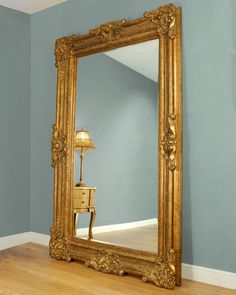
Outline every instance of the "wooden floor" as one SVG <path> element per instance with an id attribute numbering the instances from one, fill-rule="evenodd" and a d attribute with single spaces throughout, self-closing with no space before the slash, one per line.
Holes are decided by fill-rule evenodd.
<path id="1" fill-rule="evenodd" d="M 122 230 L 100 233 L 94 233 L 93 235 L 94 239 L 93 240 L 110 244 L 115 245 L 121 246 L 133 249 L 141 250 L 150 252 L 157 253 L 157 225 L 146 225 L 148 226 L 143 226 L 131 229 Z M 82 236 L 82 237 L 87 239 L 87 236 Z"/>
<path id="2" fill-rule="evenodd" d="M 48 255 L 48 248 L 46 247 L 28 243 L 24 245 L 5 250 L 0 252 L 0 294 L 7 295 L 44 295 L 48 294 L 65 295 L 125 295 L 123 294 L 132 295 L 157 295 L 155 294 L 163 295 L 167 294 L 184 295 L 231 295 L 236 294 L 236 291 L 229 290 L 204 284 L 183 280 L 183 286 L 172 291 L 158 288 L 154 285 L 150 283 L 145 283 L 138 277 L 127 276 L 121 277 L 113 275 L 109 275 L 98 272 L 81 264 L 73 262 L 69 263 L 62 261 L 58 261 L 51 259 Z"/>

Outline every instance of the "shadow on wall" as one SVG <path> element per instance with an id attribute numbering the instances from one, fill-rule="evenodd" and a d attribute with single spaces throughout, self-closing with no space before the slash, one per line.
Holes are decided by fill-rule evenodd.
<path id="1" fill-rule="evenodd" d="M 184 98 L 188 97 L 187 89 L 186 85 L 189 84 L 186 82 L 187 78 L 185 67 L 186 63 L 184 59 L 184 51 L 183 54 L 183 102 L 183 153 L 183 224 L 182 222 L 183 230 L 183 248 L 182 252 L 183 254 L 182 261 L 191 264 L 193 263 L 192 234 L 192 229 L 191 206 L 191 191 L 190 170 L 190 136 L 189 125 L 188 123 L 190 119 L 188 116 L 188 100 Z M 185 40 L 183 37 L 183 52 L 186 47 L 184 46 Z"/>
<path id="2" fill-rule="evenodd" d="M 232 39 L 233 51 L 231 57 L 232 62 L 231 63 L 231 70 L 232 88 L 232 94 L 235 94 L 233 95 L 232 96 L 233 101 L 233 106 L 236 110 L 236 73 L 235 75 L 236 69 L 236 30 L 235 32 L 236 24 L 236 1 L 234 0 L 232 0 L 231 3 L 232 22 L 232 28 L 233 26 L 232 33 L 233 31 Z"/>

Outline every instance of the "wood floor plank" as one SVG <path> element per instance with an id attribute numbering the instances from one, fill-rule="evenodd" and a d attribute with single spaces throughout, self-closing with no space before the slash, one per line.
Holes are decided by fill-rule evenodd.
<path id="1" fill-rule="evenodd" d="M 182 287 L 176 287 L 174 291 L 167 290 L 158 288 L 153 284 L 141 282 L 140 278 L 128 275 L 123 277 L 113 275 L 109 275 L 98 272 L 81 264 L 74 262 L 69 263 L 62 261 L 58 261 L 50 258 L 48 254 L 48 247 L 29 243 L 6 250 L 0 251 L 0 295 L 45 295 L 49 294 L 66 295 L 121 295 L 169 295 L 173 294 L 178 295 L 236 295 L 236 291 L 185 280 Z"/>

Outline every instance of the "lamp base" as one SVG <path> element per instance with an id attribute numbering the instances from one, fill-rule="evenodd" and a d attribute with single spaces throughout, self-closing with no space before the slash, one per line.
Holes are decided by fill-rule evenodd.
<path id="1" fill-rule="evenodd" d="M 86 186 L 84 182 L 83 181 L 82 179 L 81 181 L 74 186 L 79 187 L 85 187 Z"/>

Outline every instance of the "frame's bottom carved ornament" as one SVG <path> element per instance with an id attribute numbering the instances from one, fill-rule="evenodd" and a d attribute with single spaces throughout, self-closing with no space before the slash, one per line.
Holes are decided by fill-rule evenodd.
<path id="1" fill-rule="evenodd" d="M 110 249 L 106 249 L 98 252 L 98 254 L 94 254 L 89 257 L 83 258 L 83 254 L 79 253 L 78 249 L 71 248 L 66 238 L 58 228 L 51 228 L 51 237 L 49 245 L 49 253 L 52 258 L 59 260 L 64 260 L 69 262 L 73 259 L 74 260 L 85 261 L 85 265 L 103 273 L 119 275 L 121 276 L 127 273 L 138 273 L 133 269 L 137 269 L 136 268 L 131 260 L 127 265 L 127 262 L 124 263 L 120 257 Z M 160 256 L 153 262 L 141 264 L 138 272 L 141 277 L 144 282 L 150 282 L 155 284 L 159 287 L 170 289 L 174 288 L 176 284 L 175 277 L 174 256 L 174 252 L 172 249 L 168 257 L 164 257 Z"/>
<path id="2" fill-rule="evenodd" d="M 105 250 L 103 251 L 97 255 L 93 256 L 90 260 L 85 262 L 85 264 L 86 266 L 91 267 L 99 271 L 106 273 L 114 274 L 119 275 L 124 275 L 125 272 L 124 272 L 121 260 L 119 259 L 118 255 L 114 254 L 111 250 Z"/>
<path id="3" fill-rule="evenodd" d="M 66 238 L 62 233 L 60 229 L 52 227 L 50 231 L 51 231 L 51 236 L 49 244 L 49 255 L 53 258 L 54 258 L 58 260 L 62 260 L 71 261 L 70 254 L 70 248 Z"/>
<path id="4" fill-rule="evenodd" d="M 140 264 L 140 270 L 142 274 L 142 278 L 144 282 L 151 282 L 162 288 L 172 289 L 176 286 L 175 277 L 175 269 L 172 258 L 174 254 L 173 249 L 170 254 L 172 255 L 168 258 L 164 257 L 158 257 L 155 262 L 149 265 L 141 266 Z M 132 269 L 132 261 L 128 267 L 124 265 L 117 254 L 116 254 L 111 250 L 107 249 L 100 252 L 96 255 L 94 255 L 88 260 L 85 263 L 86 266 L 91 267 L 98 271 L 111 274 L 119 275 L 123 275 L 126 273 L 132 273 L 132 271 L 129 271 L 128 268 Z"/>
<path id="5" fill-rule="evenodd" d="M 146 282 L 152 282 L 158 286 L 161 287 L 169 289 L 173 289 L 174 288 L 176 284 L 175 279 L 175 268 L 173 264 L 168 261 L 169 260 L 162 257 L 159 257 L 155 262 L 153 267 L 146 267 L 143 269 L 145 274 L 142 279 Z"/>

